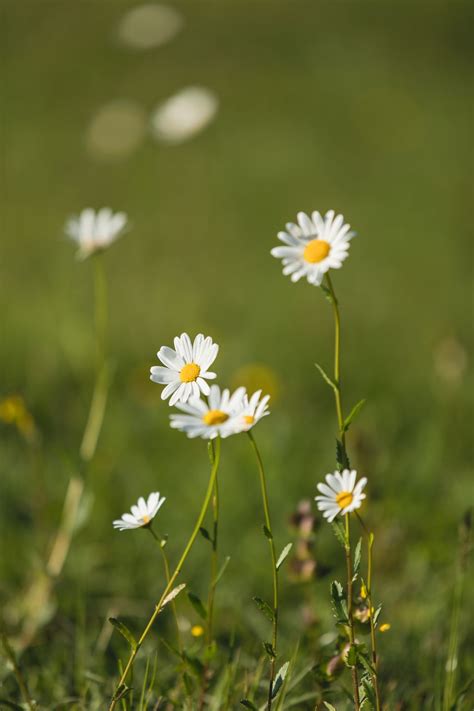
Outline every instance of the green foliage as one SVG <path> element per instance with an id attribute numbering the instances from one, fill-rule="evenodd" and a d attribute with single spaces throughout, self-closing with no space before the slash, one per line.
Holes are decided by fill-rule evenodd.
<path id="1" fill-rule="evenodd" d="M 365 399 L 362 399 L 354 406 L 350 413 L 345 419 L 343 429 L 345 433 L 349 430 L 350 426 L 357 416 L 362 408 L 366 401 Z"/>
<path id="2" fill-rule="evenodd" d="M 276 675 L 273 683 L 271 696 L 273 700 L 276 698 L 282 687 L 286 677 L 289 667 L 289 662 L 285 662 L 279 670 Z"/>
<path id="3" fill-rule="evenodd" d="M 344 549 L 348 544 L 345 527 L 340 518 L 337 518 L 330 524 L 337 539 Z"/>
<path id="4" fill-rule="evenodd" d="M 255 704 L 248 699 L 241 699 L 240 702 L 241 705 L 253 711 L 258 711 L 257 705 L 256 707 Z"/>
<path id="5" fill-rule="evenodd" d="M 273 608 L 265 601 L 261 598 L 256 596 L 253 599 L 259 610 L 271 621 L 273 621 L 275 616 Z"/>
<path id="6" fill-rule="evenodd" d="M 337 624 L 348 625 L 348 614 L 347 603 L 343 587 L 338 581 L 333 581 L 330 588 L 332 607 L 333 613 Z"/>
<path id="7" fill-rule="evenodd" d="M 314 363 L 315 367 L 317 368 L 321 375 L 324 381 L 335 391 L 337 391 L 338 387 L 338 386 L 330 377 L 322 367 L 318 363 Z"/>
<path id="8" fill-rule="evenodd" d="M 353 578 L 354 582 L 357 578 L 360 570 L 361 559 L 362 553 L 362 538 L 359 538 L 358 542 L 356 545 L 354 554 L 353 573 Z"/>
<path id="9" fill-rule="evenodd" d="M 272 540 L 273 538 L 273 536 L 271 532 L 266 525 L 263 525 L 262 528 L 263 532 L 265 536 L 268 540 Z"/>
<path id="10" fill-rule="evenodd" d="M 340 440 L 336 439 L 336 460 L 337 466 L 339 471 L 350 468 L 350 464 L 348 456 L 345 448 L 343 444 Z"/>
<path id="11" fill-rule="evenodd" d="M 270 659 L 272 659 L 276 658 L 276 654 L 274 649 L 271 643 L 267 642 L 262 642 L 263 646 L 266 652 Z"/>
<path id="12" fill-rule="evenodd" d="M 280 555 L 277 560 L 276 565 L 276 569 L 279 570 L 283 563 L 286 559 L 290 552 L 293 545 L 292 543 L 288 543 L 283 549 Z"/>
<path id="13" fill-rule="evenodd" d="M 205 621 L 207 618 L 207 611 L 204 605 L 198 595 L 193 592 L 189 591 L 188 590 L 187 595 L 189 600 L 195 610 L 201 619 Z"/>
<path id="14" fill-rule="evenodd" d="M 133 650 L 137 647 L 137 642 L 134 636 L 124 623 L 115 618 L 112 617 L 108 620 L 127 641 Z"/>

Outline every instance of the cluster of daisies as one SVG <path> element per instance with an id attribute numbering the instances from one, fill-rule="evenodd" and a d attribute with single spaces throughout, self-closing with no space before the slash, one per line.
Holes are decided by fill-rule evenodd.
<path id="1" fill-rule="evenodd" d="M 249 430 L 262 418 L 269 414 L 268 406 L 269 396 L 259 390 L 249 397 L 245 388 L 239 387 L 231 394 L 229 390 L 207 382 L 216 378 L 216 374 L 209 370 L 218 355 L 219 347 L 211 338 L 198 333 L 193 341 L 184 333 L 174 339 L 174 349 L 167 346 L 161 347 L 157 355 L 163 365 L 151 367 L 151 380 L 164 386 L 161 397 L 181 412 L 170 416 L 171 427 L 184 432 L 191 438 L 200 437 L 209 441 L 219 436 L 223 438 Z M 323 216 L 315 210 L 310 216 L 303 212 L 297 214 L 297 223 L 286 223 L 286 230 L 278 232 L 278 237 L 284 245 L 273 248 L 270 253 L 283 261 L 283 273 L 296 282 L 305 277 L 310 284 L 320 286 L 329 269 L 339 269 L 348 255 L 351 240 L 355 235 L 342 215 L 330 210 Z M 96 211 L 88 207 L 67 222 L 66 232 L 78 245 L 78 258 L 83 259 L 110 246 L 127 228 L 127 216 L 122 212 L 113 213 L 109 207 Z M 330 523 L 338 516 L 353 512 L 360 507 L 365 496 L 363 492 L 367 479 L 362 477 L 358 482 L 355 470 L 326 474 L 325 483 L 318 484 L 319 495 L 315 497 L 318 508 Z M 124 530 L 149 525 L 166 499 L 154 491 L 147 500 L 140 498 L 134 507 L 113 524 L 117 529 Z"/>

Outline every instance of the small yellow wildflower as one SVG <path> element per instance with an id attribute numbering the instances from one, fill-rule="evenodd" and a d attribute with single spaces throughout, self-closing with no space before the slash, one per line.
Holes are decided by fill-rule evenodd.
<path id="1" fill-rule="evenodd" d="M 360 596 L 362 599 L 366 599 L 367 597 L 367 589 L 364 583 L 362 583 L 360 591 Z"/>
<path id="2" fill-rule="evenodd" d="M 391 624 L 389 623 L 385 623 L 381 624 L 379 629 L 382 633 L 390 630 L 391 626 Z"/>
<path id="3" fill-rule="evenodd" d="M 204 633 L 204 628 L 200 625 L 193 625 L 191 629 L 191 633 L 193 637 L 199 637 L 203 635 Z"/>
<path id="4" fill-rule="evenodd" d="M 20 433 L 28 440 L 33 440 L 36 434 L 36 429 L 33 416 L 29 413 L 23 398 L 19 395 L 11 395 L 0 400 L 0 420 L 7 424 L 15 426 Z"/>

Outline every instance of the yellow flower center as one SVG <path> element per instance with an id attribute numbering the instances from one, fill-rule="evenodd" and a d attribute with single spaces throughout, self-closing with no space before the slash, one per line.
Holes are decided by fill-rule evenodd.
<path id="1" fill-rule="evenodd" d="M 206 425 L 217 425 L 223 423 L 229 419 L 229 415 L 221 410 L 210 410 L 203 416 L 203 420 Z"/>
<path id="2" fill-rule="evenodd" d="M 251 425 L 254 423 L 255 419 L 253 416 L 249 415 L 246 415 L 243 417 L 245 424 L 250 425 Z"/>
<path id="3" fill-rule="evenodd" d="M 194 363 L 188 363 L 181 369 L 180 373 L 180 377 L 181 381 L 185 383 L 194 382 L 198 377 L 200 373 L 200 366 Z"/>
<path id="4" fill-rule="evenodd" d="M 312 264 L 317 263 L 321 261 L 328 256 L 330 249 L 329 243 L 324 240 L 317 239 L 313 239 L 305 247 L 303 256 L 305 261 Z"/>
<path id="5" fill-rule="evenodd" d="M 353 499 L 353 494 L 350 492 L 342 491 L 338 493 L 336 497 L 336 501 L 340 508 L 343 509 L 350 505 L 352 503 Z"/>
<path id="6" fill-rule="evenodd" d="M 150 517 L 147 515 L 143 515 L 142 517 L 143 525 L 148 525 L 146 524 L 150 523 Z"/>

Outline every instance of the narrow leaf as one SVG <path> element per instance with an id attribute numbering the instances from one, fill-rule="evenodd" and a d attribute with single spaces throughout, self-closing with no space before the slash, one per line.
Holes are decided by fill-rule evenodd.
<path id="1" fill-rule="evenodd" d="M 353 570 L 354 574 L 353 579 L 354 581 L 356 579 L 359 573 L 361 561 L 362 542 L 362 538 L 360 538 L 356 546 L 354 556 L 354 563 Z"/>
<path id="2" fill-rule="evenodd" d="M 382 604 L 380 604 L 375 611 L 373 618 L 373 622 L 374 626 L 376 626 L 380 613 L 382 609 Z"/>
<path id="3" fill-rule="evenodd" d="M 347 624 L 349 620 L 348 619 L 347 603 L 342 585 L 337 581 L 333 581 L 330 587 L 333 612 L 334 615 L 338 624 Z"/>
<path id="4" fill-rule="evenodd" d="M 124 698 L 129 694 L 131 693 L 132 689 L 133 688 L 129 687 L 125 684 L 121 684 L 116 691 L 113 698 L 116 701 L 120 700 Z"/>
<path id="5" fill-rule="evenodd" d="M 322 367 L 317 363 L 315 363 L 315 366 L 318 370 L 325 381 L 334 391 L 338 391 L 338 387 L 337 385 L 328 375 Z"/>
<path id="6" fill-rule="evenodd" d="M 212 543 L 212 539 L 209 533 L 206 528 L 202 527 L 201 526 L 199 530 L 201 534 L 206 540 L 207 540 Z"/>
<path id="7" fill-rule="evenodd" d="M 339 471 L 350 468 L 350 463 L 344 446 L 340 440 L 336 439 L 336 460 Z"/>
<path id="8" fill-rule="evenodd" d="M 289 666 L 289 662 L 286 662 L 279 670 L 276 676 L 272 686 L 271 697 L 273 699 L 277 696 L 282 686 L 286 676 Z"/>
<path id="9" fill-rule="evenodd" d="M 343 548 L 346 548 L 347 543 L 345 529 L 343 523 L 339 519 L 335 519 L 331 524 L 334 533 L 337 539 L 341 544 Z"/>
<path id="10" fill-rule="evenodd" d="M 337 711 L 335 707 L 333 705 L 326 701 L 323 701 L 323 702 L 325 706 L 328 711 Z"/>
<path id="11" fill-rule="evenodd" d="M 241 699 L 240 702 L 241 705 L 253 711 L 258 711 L 258 708 L 248 699 Z"/>
<path id="12" fill-rule="evenodd" d="M 365 399 L 362 399 L 354 406 L 350 413 L 344 421 L 343 429 L 346 432 L 362 408 L 366 401 Z"/>
<path id="13" fill-rule="evenodd" d="M 230 556 L 226 556 L 222 564 L 220 569 L 217 574 L 213 583 L 214 587 L 217 585 L 224 573 L 231 559 L 231 557 Z"/>
<path id="14" fill-rule="evenodd" d="M 334 298 L 329 288 L 323 283 L 320 286 L 321 290 L 325 293 L 325 297 L 330 303 L 334 303 Z M 335 303 L 337 304 L 337 300 Z"/>
<path id="15" fill-rule="evenodd" d="M 369 676 L 362 679 L 362 685 L 366 700 L 369 702 L 371 708 L 376 709 L 376 697 L 374 689 Z"/>
<path id="16" fill-rule="evenodd" d="M 192 605 L 197 613 L 203 620 L 207 620 L 207 612 L 205 607 L 198 595 L 188 590 L 187 595 L 189 600 Z"/>
<path id="17" fill-rule="evenodd" d="M 169 603 L 177 597 L 180 593 L 186 586 L 186 585 L 187 584 L 183 583 L 174 588 L 166 597 L 163 602 L 161 606 L 161 610 L 162 609 Z"/>
<path id="18" fill-rule="evenodd" d="M 111 617 L 109 621 L 117 630 L 128 642 L 133 650 L 137 648 L 137 642 L 134 636 L 124 623 L 115 618 Z"/>
<path id="19" fill-rule="evenodd" d="M 276 654 L 274 649 L 271 643 L 267 642 L 263 642 L 263 646 L 267 654 L 270 658 L 270 659 L 274 659 L 276 658 Z"/>
<path id="20" fill-rule="evenodd" d="M 290 541 L 283 549 L 276 563 L 276 569 L 279 570 L 281 566 L 287 557 L 293 545 Z"/>
<path id="21" fill-rule="evenodd" d="M 253 599 L 258 608 L 270 621 L 274 621 L 274 611 L 271 606 L 260 597 L 253 597 Z"/>
<path id="22" fill-rule="evenodd" d="M 263 525 L 262 528 L 264 535 L 268 538 L 266 539 L 272 540 L 273 538 L 273 536 L 271 532 L 266 525 Z"/>

